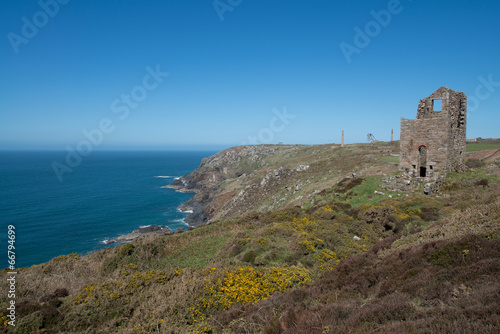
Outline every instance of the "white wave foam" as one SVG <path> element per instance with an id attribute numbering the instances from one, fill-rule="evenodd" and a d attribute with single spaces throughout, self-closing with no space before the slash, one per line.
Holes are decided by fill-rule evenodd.
<path id="1" fill-rule="evenodd" d="M 142 225 L 138 227 L 141 229 L 146 228 L 152 226 L 150 225 Z"/>
<path id="2" fill-rule="evenodd" d="M 99 242 L 101 244 L 107 244 L 105 245 L 115 243 L 115 240 L 112 240 L 106 239 Z"/>
<path id="3" fill-rule="evenodd" d="M 156 178 L 170 179 L 174 178 L 172 179 L 178 179 L 181 177 L 171 176 L 153 176 Z"/>

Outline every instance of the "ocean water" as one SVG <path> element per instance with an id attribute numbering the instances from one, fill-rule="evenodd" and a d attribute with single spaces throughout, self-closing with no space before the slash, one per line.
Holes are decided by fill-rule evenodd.
<path id="1" fill-rule="evenodd" d="M 45 262 L 56 256 L 74 253 L 82 254 L 106 247 L 101 241 L 124 235 L 140 227 L 155 224 L 168 226 L 174 230 L 179 227 L 188 228 L 183 219 L 187 216 L 176 208 L 192 196 L 161 187 L 173 182 L 175 177 L 180 177 L 196 169 L 203 158 L 211 155 L 216 152 L 190 152 L 162 151 L 142 152 L 106 151 L 94 152 L 82 160 L 81 164 L 70 173 L 64 173 L 62 182 L 59 181 L 51 165 L 54 160 L 63 163 L 67 153 L 52 151 L 21 152 L 2 151 L 0 155 L 0 177 L 1 181 L 0 196 L 0 247 L 5 249 L 0 253 L 5 255 L 0 260 L 0 268 L 7 268 L 7 234 L 9 225 L 14 225 L 16 234 L 15 250 L 16 254 L 16 268 L 26 267 Z"/>

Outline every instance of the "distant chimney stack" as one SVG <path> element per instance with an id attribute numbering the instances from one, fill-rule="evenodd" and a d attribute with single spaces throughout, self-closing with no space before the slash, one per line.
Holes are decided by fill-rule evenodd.
<path id="1" fill-rule="evenodd" d="M 342 136 L 341 143 L 341 147 L 344 147 L 344 130 L 342 130 Z"/>
<path id="2" fill-rule="evenodd" d="M 391 143 L 393 140 L 393 129 L 391 129 Z"/>

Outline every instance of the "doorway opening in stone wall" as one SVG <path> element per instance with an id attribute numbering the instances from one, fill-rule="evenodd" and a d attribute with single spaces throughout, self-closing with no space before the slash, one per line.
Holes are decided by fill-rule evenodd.
<path id="1" fill-rule="evenodd" d="M 427 147 L 423 145 L 419 147 L 419 163 L 420 177 L 426 177 L 427 169 Z"/>

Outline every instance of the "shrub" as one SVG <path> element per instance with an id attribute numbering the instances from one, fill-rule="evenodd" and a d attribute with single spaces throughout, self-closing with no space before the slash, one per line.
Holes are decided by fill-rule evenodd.
<path id="1" fill-rule="evenodd" d="M 449 191 L 455 191 L 459 190 L 464 186 L 459 182 L 450 182 L 452 183 L 445 182 L 445 183 L 442 188 L 442 190 Z"/>
<path id="2" fill-rule="evenodd" d="M 25 334 L 30 334 L 38 332 L 39 329 L 43 328 L 43 323 L 44 321 L 42 313 L 39 311 L 37 311 L 19 320 L 16 326 L 16 333 Z"/>
<path id="3" fill-rule="evenodd" d="M 59 288 L 55 290 L 54 295 L 58 298 L 60 298 L 68 296 L 69 294 L 68 290 L 65 288 Z"/>
<path id="4" fill-rule="evenodd" d="M 302 209 L 299 207 L 295 207 L 291 208 L 287 208 L 273 213 L 272 216 L 273 219 L 281 222 L 293 220 L 293 219 L 297 218 L 302 215 Z"/>
<path id="5" fill-rule="evenodd" d="M 243 247 L 237 244 L 234 244 L 228 247 L 228 249 L 229 255 L 233 257 L 241 253 Z"/>
<path id="6" fill-rule="evenodd" d="M 437 208 L 430 208 L 425 207 L 421 208 L 421 213 L 418 215 L 425 221 L 435 221 L 439 219 L 439 212 L 438 214 L 439 209 Z"/>
<path id="7" fill-rule="evenodd" d="M 22 301 L 16 305 L 17 312 L 17 316 L 23 317 L 29 314 L 40 310 L 40 305 L 41 304 L 30 301 L 26 300 Z"/>
<path id="8" fill-rule="evenodd" d="M 347 192 L 351 189 L 361 184 L 364 180 L 363 178 L 353 177 L 355 178 L 345 178 L 338 183 L 335 190 L 338 193 L 345 193 Z"/>
<path id="9" fill-rule="evenodd" d="M 335 213 L 333 210 L 332 206 L 324 206 L 316 210 L 315 214 L 318 218 L 331 220 L 335 218 Z"/>
<path id="10" fill-rule="evenodd" d="M 364 323 L 386 324 L 391 321 L 403 321 L 412 317 L 415 310 L 414 306 L 411 304 L 408 296 L 397 292 L 369 303 L 368 303 L 351 317 L 350 318 L 349 325 L 354 326 L 358 326 Z"/>
<path id="11" fill-rule="evenodd" d="M 246 253 L 245 253 L 242 258 L 242 261 L 252 264 L 253 264 L 257 255 L 254 251 L 250 251 Z"/>
<path id="12" fill-rule="evenodd" d="M 19 333 L 33 333 L 42 328 L 50 328 L 58 325 L 58 324 L 63 318 L 62 314 L 53 303 L 52 301 L 39 303 L 35 302 L 23 301 L 17 305 L 17 314 L 21 319 L 17 325 L 17 329 Z"/>
<path id="13" fill-rule="evenodd" d="M 100 267 L 99 271 L 101 275 L 105 275 L 113 273 L 121 264 L 122 262 L 120 258 L 116 256 L 110 256 L 105 259 L 102 263 Z"/>
<path id="14" fill-rule="evenodd" d="M 122 257 L 129 256 L 134 252 L 135 247 L 134 245 L 130 243 L 123 244 L 120 248 L 119 252 Z"/>
<path id="15" fill-rule="evenodd" d="M 381 250 L 387 249 L 388 248 L 397 240 L 401 237 L 401 234 L 395 234 L 391 236 L 383 239 L 379 241 L 374 245 L 373 246 L 370 251 L 376 254 Z"/>
<path id="16" fill-rule="evenodd" d="M 201 299 L 198 306 L 203 310 L 212 309 L 226 310 L 236 303 L 254 303 L 269 297 L 275 292 L 282 291 L 286 291 L 294 287 L 303 285 L 311 281 L 311 273 L 306 269 L 293 266 L 291 267 L 271 267 L 259 269 L 252 267 L 242 267 L 231 270 L 226 270 L 221 278 L 213 280 L 207 279 L 207 283 L 205 287 L 206 297 Z"/>
<path id="17" fill-rule="evenodd" d="M 320 270 L 332 270 L 334 265 L 336 265 L 341 261 L 337 259 L 337 255 L 332 251 L 328 249 L 322 249 L 324 250 L 318 252 L 314 255 L 314 259 L 320 264 Z"/>
<path id="18" fill-rule="evenodd" d="M 479 168 L 483 166 L 483 164 L 480 160 L 476 159 L 469 159 L 471 160 L 467 160 L 465 164 L 467 168 Z"/>
<path id="19" fill-rule="evenodd" d="M 69 294 L 68 290 L 64 288 L 57 288 L 54 293 L 45 295 L 40 298 L 41 303 L 42 302 L 46 302 L 53 306 L 57 307 L 61 305 L 62 302 L 58 299 L 68 296 Z"/>
<path id="20" fill-rule="evenodd" d="M 484 178 L 482 179 L 481 179 L 475 182 L 475 185 L 478 186 L 483 186 L 483 188 L 487 187 L 489 182 L 488 179 Z"/>

